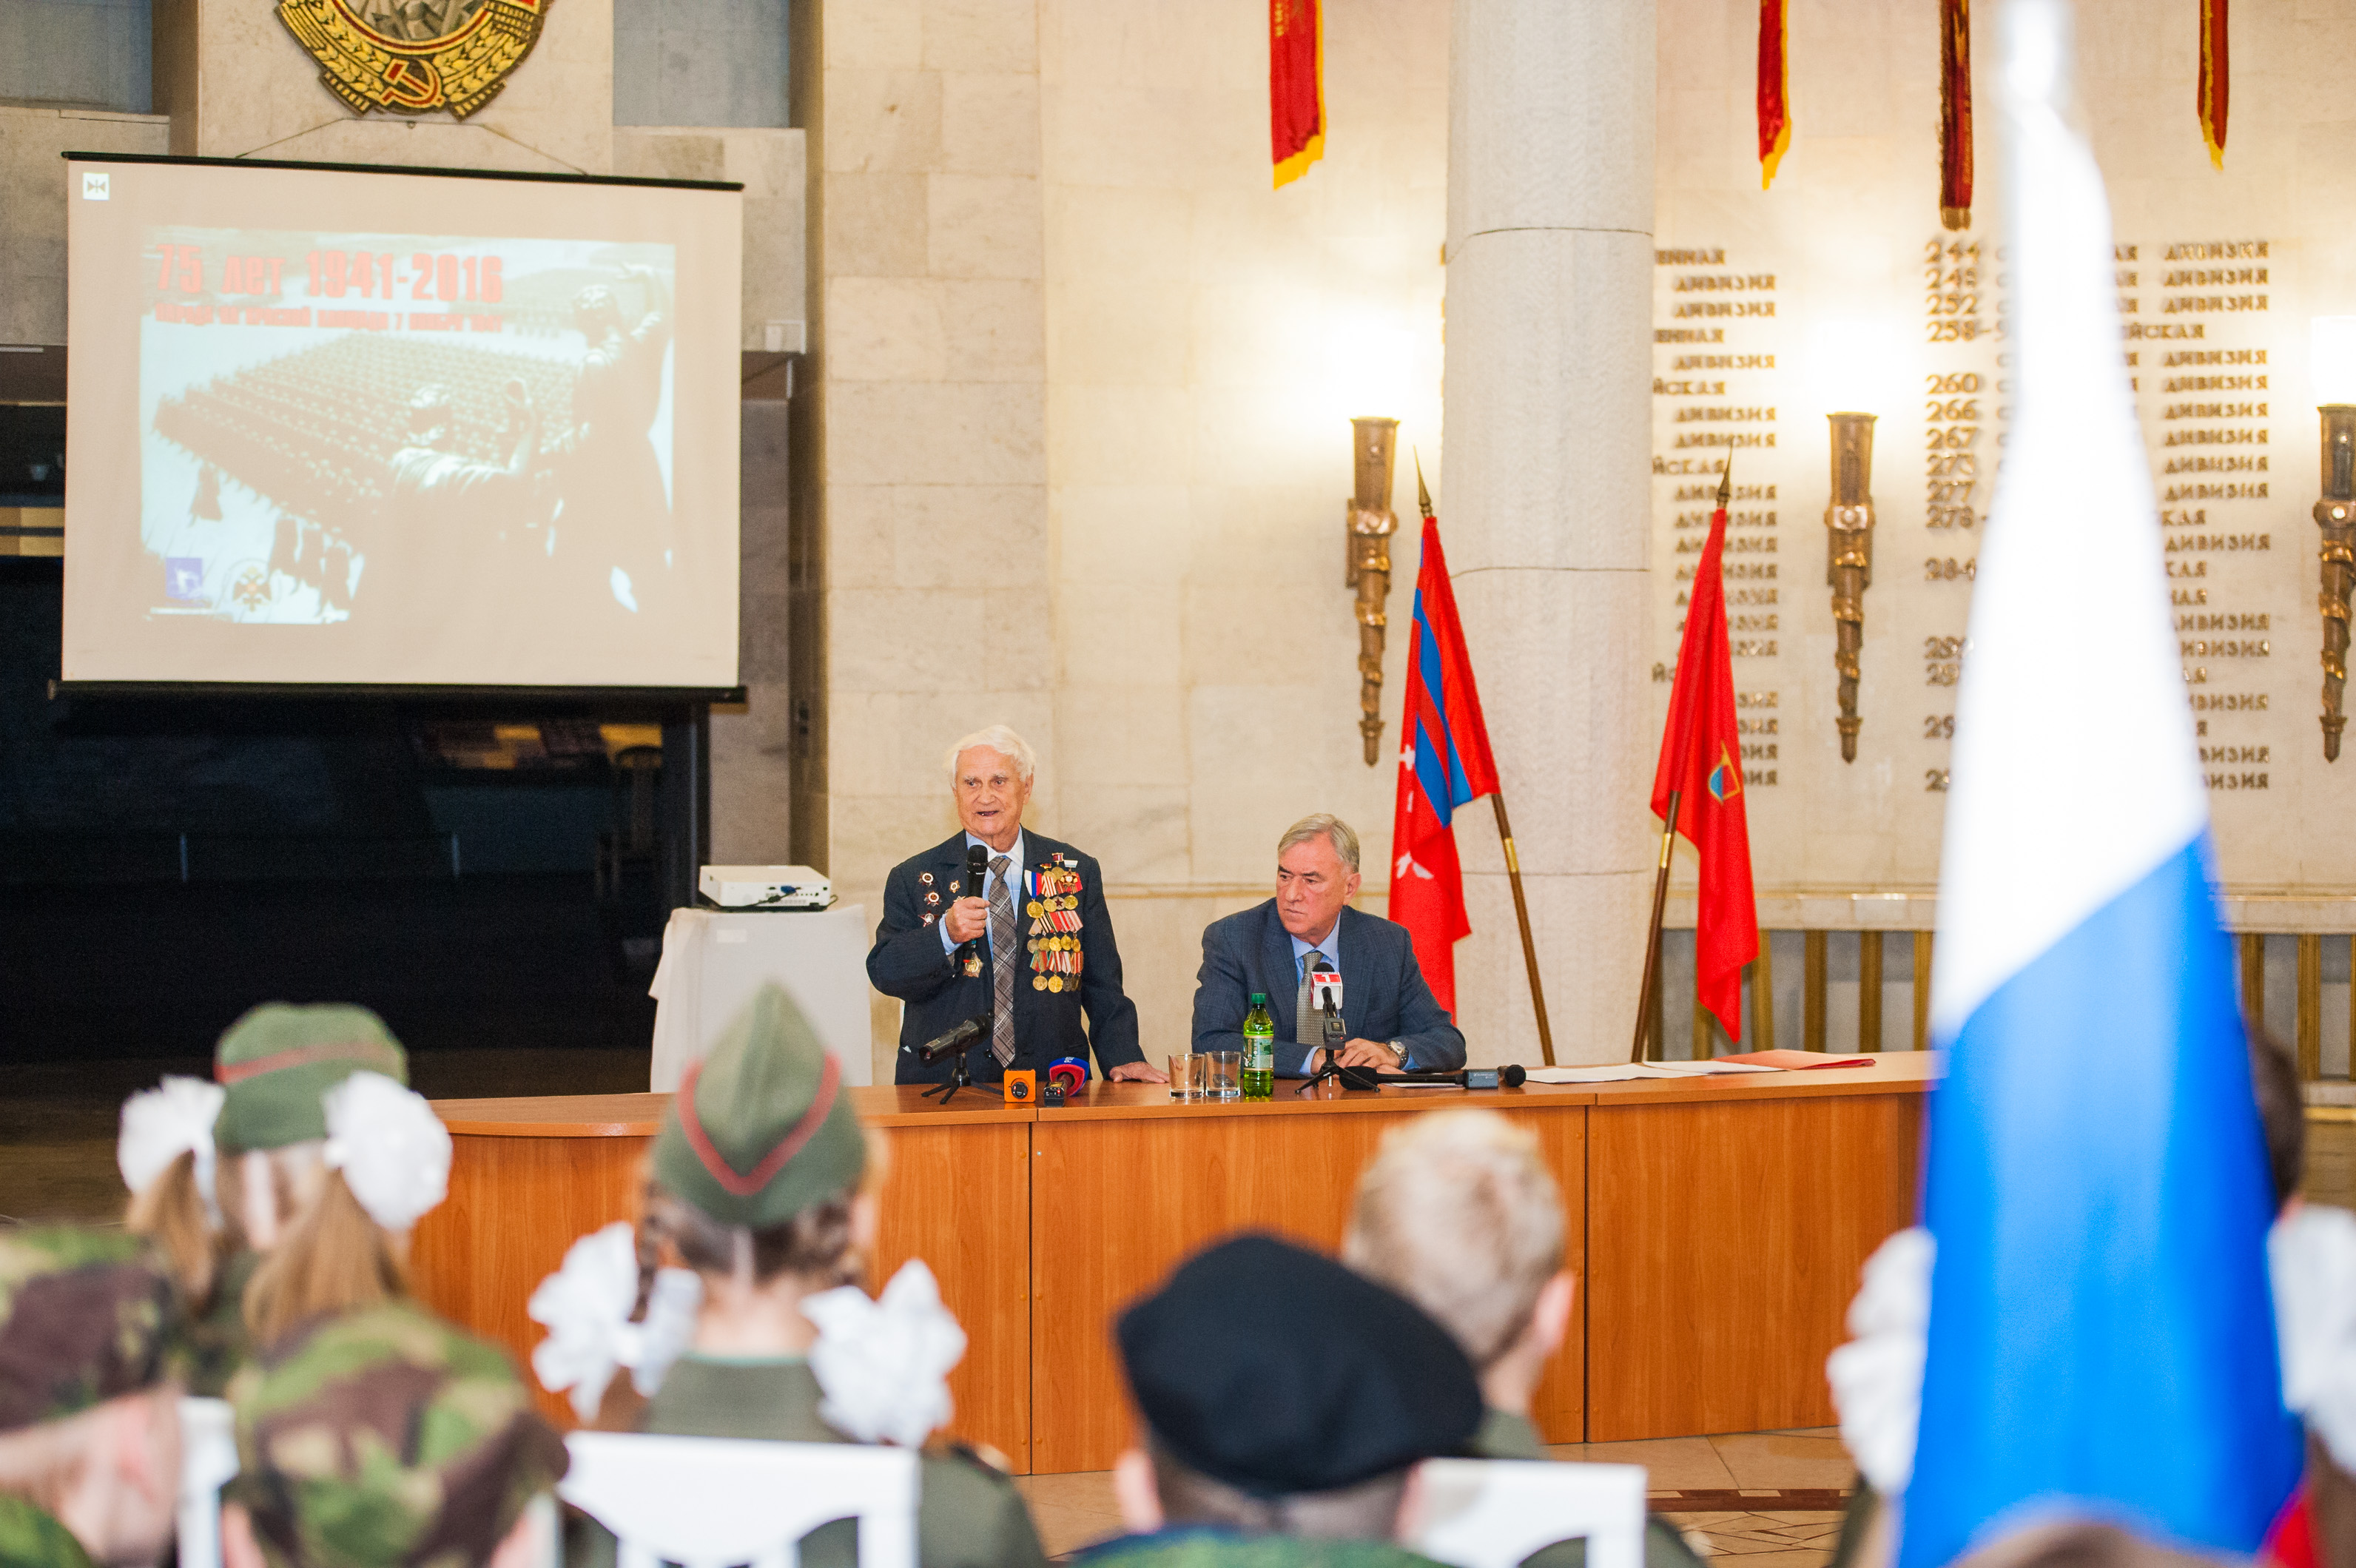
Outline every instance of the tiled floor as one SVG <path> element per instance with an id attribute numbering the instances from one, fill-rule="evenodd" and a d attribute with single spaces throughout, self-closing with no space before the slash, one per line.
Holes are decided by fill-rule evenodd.
<path id="1" fill-rule="evenodd" d="M 1835 1431 L 1812 1430 L 1557 1446 L 1548 1451 L 1557 1459 L 1599 1463 L 1641 1464 L 1647 1468 L 1651 1508 L 1707 1545 L 1710 1554 L 1743 1557 L 1743 1568 L 1822 1568 L 1829 1560 L 1854 1470 Z M 1059 1558 L 1121 1529 L 1108 1472 L 1022 1477 L 1018 1480 L 1048 1554 Z"/>

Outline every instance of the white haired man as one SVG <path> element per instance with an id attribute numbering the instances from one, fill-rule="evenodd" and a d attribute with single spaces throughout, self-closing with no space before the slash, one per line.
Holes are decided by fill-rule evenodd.
<path id="1" fill-rule="evenodd" d="M 1406 928 L 1347 906 L 1360 886 L 1358 839 L 1346 822 L 1319 812 L 1291 825 L 1278 844 L 1276 897 L 1214 922 L 1205 929 L 1191 1032 L 1196 1052 L 1240 1051 L 1251 994 L 1264 994 L 1276 1029 L 1276 1077 L 1312 1077 L 1328 1053 L 1310 976 L 1314 973 L 1339 974 L 1337 1015 L 1345 1036 L 1332 1052 L 1341 1066 L 1391 1070 L 1452 1071 L 1466 1065 L 1465 1040 L 1423 980 Z"/>
<path id="2" fill-rule="evenodd" d="M 992 1029 L 968 1047 L 965 1059 L 978 1081 L 998 1081 L 1010 1069 L 1045 1071 L 1057 1058 L 1094 1056 L 1103 1077 L 1165 1082 L 1141 1057 L 1136 1007 L 1123 992 L 1120 961 L 1094 857 L 1022 827 L 1036 769 L 1030 745 L 1007 726 L 994 725 L 960 739 L 947 760 L 962 831 L 944 843 L 899 865 L 890 873 L 868 972 L 876 989 L 905 1002 L 896 1081 L 937 1083 L 949 1078 L 955 1062 L 921 1063 L 913 1049 L 977 1015 L 990 1015 Z M 986 867 L 978 881 L 971 873 L 969 856 L 978 846 Z"/>

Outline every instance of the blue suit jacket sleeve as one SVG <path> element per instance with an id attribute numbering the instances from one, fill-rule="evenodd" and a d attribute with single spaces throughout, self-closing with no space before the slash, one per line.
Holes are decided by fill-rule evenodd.
<path id="1" fill-rule="evenodd" d="M 1409 942 L 1401 930 L 1403 960 L 1397 1038 L 1408 1047 L 1410 1069 L 1424 1071 L 1453 1071 L 1464 1067 L 1467 1057 L 1464 1037 L 1435 999 L 1422 975 Z"/>
<path id="2" fill-rule="evenodd" d="M 1245 1051 L 1242 1026 L 1248 1010 L 1248 980 L 1244 955 L 1231 939 L 1232 924 L 1220 919 L 1205 926 L 1203 938 L 1203 955 L 1194 1004 L 1191 1049 L 1198 1053 Z"/>
<path id="3" fill-rule="evenodd" d="M 1125 993 L 1120 959 L 1101 886 L 1102 874 L 1098 861 L 1085 854 L 1078 856 L 1083 879 L 1081 921 L 1082 957 L 1081 996 L 1088 1025 L 1087 1037 L 1100 1070 L 1145 1060 L 1140 1044 L 1137 1006 Z"/>
<path id="4" fill-rule="evenodd" d="M 905 862 L 889 874 L 883 901 L 884 912 L 866 963 L 871 981 L 879 992 L 906 1002 L 925 1002 L 937 994 L 955 978 L 954 957 L 943 951 L 940 932 L 922 920 L 913 864 Z"/>

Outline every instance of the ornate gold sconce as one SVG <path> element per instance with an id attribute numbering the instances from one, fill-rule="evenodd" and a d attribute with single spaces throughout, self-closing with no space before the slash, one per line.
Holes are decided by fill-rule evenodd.
<path id="1" fill-rule="evenodd" d="M 2320 607 L 2322 618 L 2322 714 L 2323 750 L 2327 760 L 2337 761 L 2346 720 L 2342 706 L 2347 652 L 2351 644 L 2351 589 L 2356 585 L 2356 404 L 2330 403 L 2319 407 L 2322 431 L 2320 459 L 2321 496 L 2312 511 L 2320 532 Z"/>
<path id="2" fill-rule="evenodd" d="M 1861 721 L 1857 708 L 1863 635 L 1863 594 L 1870 585 L 1874 513 L 1870 494 L 1873 431 L 1877 415 L 1838 411 L 1829 414 L 1831 503 L 1825 513 L 1828 542 L 1828 580 L 1837 634 L 1835 660 L 1838 675 L 1839 714 L 1837 720 L 1844 762 L 1854 762 Z"/>
<path id="3" fill-rule="evenodd" d="M 1377 765 L 1383 725 L 1380 715 L 1382 672 L 1391 570 L 1388 546 L 1399 522 L 1390 506 L 1398 420 L 1386 417 L 1354 417 L 1355 492 L 1346 510 L 1345 585 L 1356 590 L 1355 612 L 1359 632 L 1358 669 L 1361 679 L 1361 729 L 1365 764 Z"/>

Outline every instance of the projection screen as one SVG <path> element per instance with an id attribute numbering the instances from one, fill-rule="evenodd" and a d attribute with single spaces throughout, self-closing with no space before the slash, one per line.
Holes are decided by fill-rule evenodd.
<path id="1" fill-rule="evenodd" d="M 68 165 L 69 364 L 63 675 L 67 682 L 713 689 L 737 682 L 740 190 L 730 187 L 79 156 Z"/>

